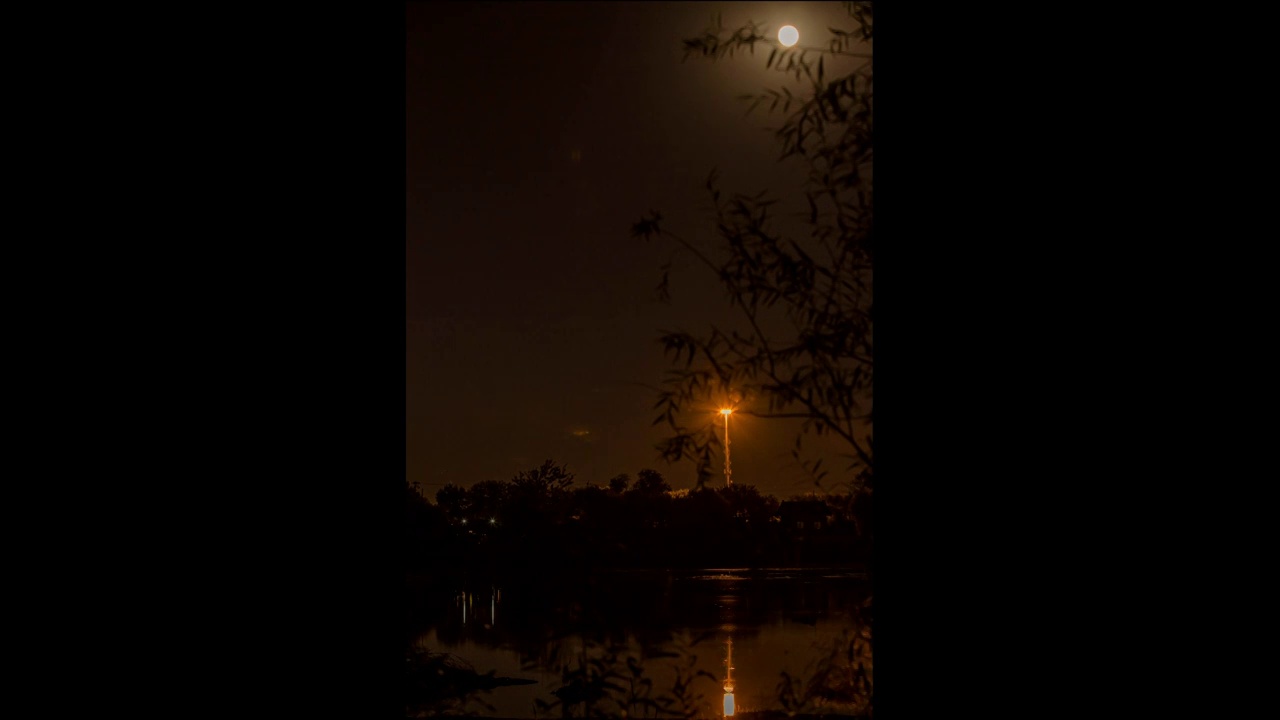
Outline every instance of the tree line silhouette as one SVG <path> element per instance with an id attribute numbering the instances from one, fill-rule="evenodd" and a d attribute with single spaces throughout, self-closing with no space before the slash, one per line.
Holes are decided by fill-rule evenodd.
<path id="1" fill-rule="evenodd" d="M 575 476 L 564 467 L 548 459 L 542 466 L 521 472 L 509 481 L 484 481 L 467 488 L 449 484 L 437 491 L 433 502 L 412 485 L 408 487 L 408 560 L 411 570 L 532 571 L 645 568 L 853 566 L 867 561 L 871 551 L 870 494 L 801 496 L 782 501 L 749 485 L 674 491 L 659 471 L 642 469 L 634 480 L 624 473 L 601 485 L 574 486 Z"/>

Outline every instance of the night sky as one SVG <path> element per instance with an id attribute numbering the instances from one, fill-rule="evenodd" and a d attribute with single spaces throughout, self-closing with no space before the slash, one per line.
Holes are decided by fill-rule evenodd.
<path id="1" fill-rule="evenodd" d="M 701 34 L 718 11 L 727 30 L 752 20 L 765 24 L 771 38 L 784 23 L 798 26 L 802 44 L 826 44 L 828 27 L 850 25 L 840 3 L 644 3 L 433 3 L 408 5 L 406 115 L 407 481 L 420 483 L 430 496 L 444 484 L 506 479 L 549 458 L 567 464 L 583 485 L 649 467 L 660 470 L 676 489 L 694 485 L 693 464 L 667 465 L 653 448 L 666 428 L 653 425 L 655 390 L 667 365 L 657 340 L 662 329 L 703 330 L 728 318 L 722 290 L 684 254 L 676 257 L 670 304 L 656 298 L 661 266 L 675 255 L 675 245 L 630 238 L 630 225 L 652 208 L 661 211 L 670 227 L 708 247 L 715 246 L 706 178 L 715 167 L 727 192 L 769 190 L 795 198 L 804 168 L 777 162 L 778 147 L 768 130 L 782 116 L 746 112 L 738 96 L 789 83 L 788 77 L 764 68 L 768 50 L 715 62 L 683 56 L 681 39 Z M 783 497 L 810 489 L 788 452 L 795 434 L 779 421 L 741 418 L 732 425 L 734 480 Z"/>

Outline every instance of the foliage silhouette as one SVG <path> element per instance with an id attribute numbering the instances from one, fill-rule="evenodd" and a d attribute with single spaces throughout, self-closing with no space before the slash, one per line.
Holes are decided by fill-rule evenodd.
<path id="1" fill-rule="evenodd" d="M 837 712 L 858 717 L 871 715 L 873 704 L 873 667 L 869 619 L 870 605 L 869 599 L 863 609 L 863 615 L 855 626 L 842 632 L 826 644 L 820 657 L 806 668 L 801 676 L 793 676 L 785 671 L 781 673 L 777 693 L 780 705 L 789 715 Z"/>
<path id="2" fill-rule="evenodd" d="M 480 697 L 482 693 L 497 687 L 509 685 L 528 684 L 532 681 L 513 678 L 497 677 L 493 671 L 484 674 L 478 673 L 467 661 L 447 653 L 435 653 L 420 649 L 412 649 L 408 655 L 406 669 L 406 714 L 410 717 L 471 714 L 474 705 L 492 713 L 495 708 Z"/>
<path id="3" fill-rule="evenodd" d="M 635 493 L 648 496 L 656 496 L 669 491 L 672 489 L 659 472 L 649 469 L 645 469 L 638 473 L 637 480 L 633 489 Z"/>
<path id="4" fill-rule="evenodd" d="M 701 57 L 715 61 L 763 45 L 772 47 L 765 65 L 807 86 L 799 95 L 787 86 L 740 98 L 751 102 L 749 112 L 767 101 L 770 113 L 781 109 L 785 120 L 774 136 L 781 147 L 781 160 L 798 160 L 807 166 L 807 180 L 800 190 L 807 207 L 803 220 L 808 233 L 787 235 L 775 228 L 773 207 L 778 201 L 767 193 L 722 195 L 714 170 L 706 183 L 714 204 L 717 248 L 709 252 L 666 226 L 660 213 L 654 210 L 633 225 L 633 237 L 669 239 L 694 256 L 723 286 L 741 327 L 715 327 L 702 336 L 679 330 L 665 332 L 660 339 L 674 366 L 658 395 L 656 424 L 667 423 L 671 433 L 659 447 L 665 459 L 695 461 L 700 485 L 712 476 L 712 451 L 721 444 L 713 419 L 687 427 L 681 411 L 709 400 L 739 404 L 739 412 L 765 418 L 798 418 L 803 421 L 793 454 L 820 486 L 829 476 L 818 460 L 805 460 L 799 437 L 810 432 L 840 438 L 849 463 L 837 484 L 853 494 L 870 492 L 873 466 L 872 419 L 872 290 L 873 240 L 871 171 L 872 157 L 872 3 L 845 3 L 854 29 L 832 29 L 828 46 L 782 48 L 754 22 L 729 34 L 718 23 L 698 37 L 684 40 L 686 57 Z M 669 264 L 663 268 L 658 294 L 670 299 Z M 835 60 L 854 64 L 853 68 L 834 78 L 827 75 Z"/>
<path id="5" fill-rule="evenodd" d="M 687 632 L 672 636 L 664 646 L 672 649 L 651 650 L 637 654 L 627 644 L 590 642 L 583 645 L 577 658 L 560 666 L 562 676 L 560 687 L 551 693 L 558 699 L 549 703 L 537 701 L 539 710 L 544 711 L 559 707 L 564 717 L 602 718 L 607 717 L 650 717 L 683 718 L 708 717 L 710 706 L 695 684 L 701 678 L 716 679 L 711 674 L 696 668 L 695 645 L 702 640 L 693 638 Z M 674 677 L 669 690 L 655 693 L 653 680 L 647 676 L 643 662 L 646 656 L 650 659 L 669 658 Z"/>
<path id="6" fill-rule="evenodd" d="M 712 634 L 696 636 L 683 632 L 673 634 L 662 650 L 647 652 L 648 658 L 670 658 L 674 676 L 667 689 L 657 692 L 638 656 L 624 644 L 587 642 L 573 660 L 560 666 L 562 684 L 552 693 L 558 700 L 549 703 L 536 701 L 541 712 L 560 707 L 563 717 L 606 718 L 664 717 L 685 719 L 722 717 L 705 690 L 709 689 L 713 696 L 719 691 L 720 678 L 696 667 L 696 651 Z M 821 655 L 798 676 L 781 671 L 774 707 L 755 709 L 750 716 L 786 718 L 807 717 L 872 718 L 872 668 L 868 629 L 861 618 L 856 626 L 818 644 Z"/>
<path id="7" fill-rule="evenodd" d="M 823 524 L 820 532 L 805 531 L 783 521 L 784 504 L 748 485 L 674 492 L 659 471 L 642 469 L 634 486 L 623 492 L 596 485 L 573 487 L 573 473 L 549 460 L 540 467 L 519 474 L 510 481 L 484 481 L 468 489 L 448 484 L 437 492 L 434 504 L 410 487 L 408 569 L 438 573 L 564 574 L 611 568 L 764 567 L 777 566 L 861 566 L 869 558 L 870 536 L 859 529 L 869 526 L 869 504 L 858 497 L 843 495 L 811 496 L 810 504 Z"/>

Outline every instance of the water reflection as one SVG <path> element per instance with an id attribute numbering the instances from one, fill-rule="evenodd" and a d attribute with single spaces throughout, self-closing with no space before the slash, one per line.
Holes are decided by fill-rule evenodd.
<path id="1" fill-rule="evenodd" d="M 726 658 L 725 663 L 726 669 L 725 680 L 723 686 L 724 691 L 723 706 L 723 711 L 724 717 L 732 717 L 735 711 L 733 694 L 735 689 L 732 674 L 733 667 L 732 662 L 732 637 L 731 635 L 726 638 Z"/>
<path id="2" fill-rule="evenodd" d="M 497 688 L 483 698 L 495 708 L 487 714 L 517 718 L 546 714 L 535 709 L 535 701 L 555 702 L 567 671 L 591 664 L 603 650 L 618 647 L 617 666 L 627 680 L 620 685 L 631 694 L 632 664 L 641 670 L 634 681 L 651 680 L 655 693 L 672 687 L 677 635 L 716 646 L 716 652 L 704 647 L 688 673 L 706 673 L 696 680 L 693 692 L 701 694 L 705 717 L 721 710 L 723 718 L 736 718 L 776 706 L 780 671 L 798 675 L 819 658 L 815 646 L 858 624 L 858 608 L 870 592 L 864 577 L 849 573 L 820 571 L 703 570 L 695 572 L 624 573 L 610 576 L 537 578 L 531 581 L 490 578 L 418 586 L 411 602 L 411 643 L 430 651 L 448 653 L 470 663 L 477 672 L 527 680 L 535 684 Z M 504 625 L 496 625 L 496 605 L 504 603 Z M 722 695 L 721 707 L 714 704 L 717 691 Z M 745 657 L 743 669 L 734 665 Z M 483 605 L 490 605 L 486 620 Z"/>
<path id="3" fill-rule="evenodd" d="M 475 618 L 474 608 L 475 594 L 462 591 L 455 596 L 455 606 L 460 607 L 461 621 L 463 626 L 467 625 L 469 618 Z M 500 599 L 500 592 L 496 587 L 491 589 L 489 594 L 490 604 L 490 621 L 484 625 L 485 629 L 491 629 L 496 627 L 496 606 Z"/>

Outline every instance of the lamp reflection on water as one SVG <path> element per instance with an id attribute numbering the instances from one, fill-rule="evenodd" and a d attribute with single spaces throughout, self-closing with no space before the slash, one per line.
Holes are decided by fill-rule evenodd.
<path id="1" fill-rule="evenodd" d="M 733 692 L 735 688 L 731 675 L 732 667 L 732 638 L 730 635 L 726 640 L 727 653 L 725 662 L 726 668 L 726 674 L 724 684 L 723 714 L 726 718 L 734 716 L 735 710 L 735 705 Z"/>
<path id="2" fill-rule="evenodd" d="M 477 622 L 482 622 L 482 610 L 479 615 L 474 609 L 475 594 L 462 591 L 455 597 L 455 605 L 461 605 L 461 616 L 464 626 L 470 620 Z M 500 590 L 491 587 L 490 604 L 490 621 L 485 626 L 487 630 L 496 626 L 496 607 L 500 599 Z"/>

